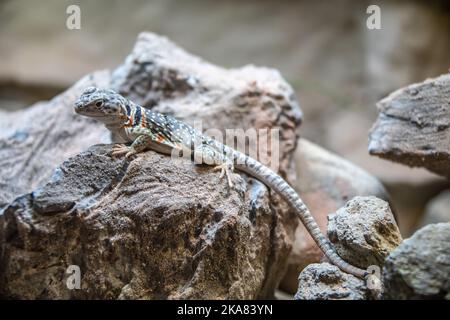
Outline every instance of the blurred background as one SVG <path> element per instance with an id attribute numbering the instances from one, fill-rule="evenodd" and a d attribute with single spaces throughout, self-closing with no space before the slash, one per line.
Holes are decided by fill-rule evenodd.
<path id="1" fill-rule="evenodd" d="M 307 1 L 263 1 L 259 0 L 183 1 L 168 0 L 150 1 L 56 1 L 2 0 L 0 6 L 0 109 L 11 111 L 26 107 L 37 101 L 49 99 L 70 86 L 82 76 L 95 70 L 117 67 L 131 50 L 139 32 L 150 31 L 166 36 L 188 51 L 214 63 L 229 68 L 250 64 L 277 68 L 294 88 L 304 114 L 301 132 L 302 136 L 340 155 L 365 169 L 380 179 L 390 193 L 403 235 L 408 236 L 423 223 L 424 217 L 443 212 L 449 216 L 450 183 L 422 169 L 412 169 L 370 156 L 367 151 L 368 133 L 377 116 L 375 103 L 392 91 L 406 85 L 448 72 L 450 65 L 450 3 L 443 1 Z M 66 7 L 75 3 L 81 7 L 81 30 L 67 30 L 66 25 Z M 370 30 L 366 28 L 367 8 L 372 3 L 381 7 L 381 30 Z"/>

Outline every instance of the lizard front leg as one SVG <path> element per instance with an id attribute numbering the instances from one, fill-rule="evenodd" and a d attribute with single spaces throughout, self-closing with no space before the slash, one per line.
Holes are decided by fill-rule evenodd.
<path id="1" fill-rule="evenodd" d="M 129 147 L 123 144 L 116 144 L 113 148 L 112 156 L 119 156 L 125 153 L 125 157 L 128 158 L 135 154 L 139 153 L 143 151 L 148 148 L 152 141 L 153 140 L 151 136 L 147 135 L 139 135 Z"/>

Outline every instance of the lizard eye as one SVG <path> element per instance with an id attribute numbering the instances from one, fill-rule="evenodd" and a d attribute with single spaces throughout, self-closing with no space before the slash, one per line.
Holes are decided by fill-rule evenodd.
<path id="1" fill-rule="evenodd" d="M 97 102 L 96 103 L 95 105 L 99 108 L 104 105 L 102 104 L 104 103 L 103 100 L 101 100 Z"/>

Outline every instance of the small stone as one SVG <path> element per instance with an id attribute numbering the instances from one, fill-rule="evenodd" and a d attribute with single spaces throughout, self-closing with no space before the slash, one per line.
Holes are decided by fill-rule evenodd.
<path id="1" fill-rule="evenodd" d="M 349 263 L 359 267 L 365 269 L 372 265 L 379 266 L 383 265 L 385 259 L 403 240 L 388 203 L 385 201 L 372 196 L 366 197 L 362 197 L 358 196 L 349 201 L 344 207 L 338 210 L 335 214 L 329 215 L 328 235 L 340 256 Z"/>
<path id="2" fill-rule="evenodd" d="M 311 264 L 304 269 L 300 274 L 298 280 L 298 289 L 294 299 L 299 300 L 363 300 L 369 298 L 368 292 L 365 285 L 365 281 L 354 276 L 344 273 L 337 267 L 328 263 L 322 263 L 320 264 Z"/>

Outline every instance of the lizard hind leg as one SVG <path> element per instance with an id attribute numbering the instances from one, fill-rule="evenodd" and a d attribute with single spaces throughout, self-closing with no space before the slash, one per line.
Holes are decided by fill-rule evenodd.
<path id="1" fill-rule="evenodd" d="M 215 165 L 213 170 L 217 171 L 221 171 L 219 178 L 220 179 L 226 176 L 229 187 L 232 188 L 234 185 L 232 181 L 232 175 L 234 168 L 232 161 L 226 157 L 226 155 L 219 151 L 215 148 L 206 144 L 202 144 L 195 148 L 194 157 L 195 163 L 200 163 L 210 165 Z"/>

